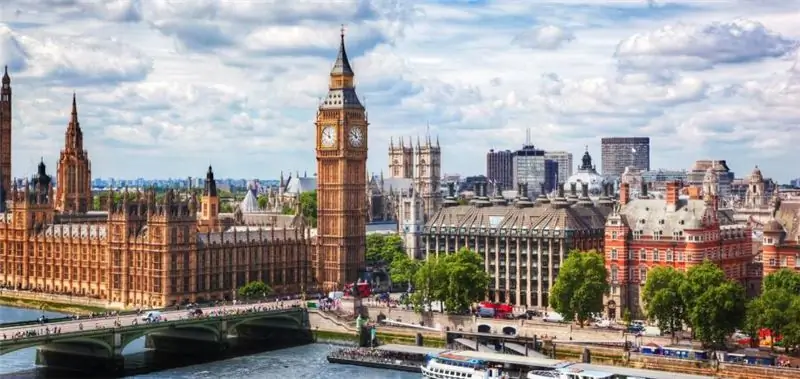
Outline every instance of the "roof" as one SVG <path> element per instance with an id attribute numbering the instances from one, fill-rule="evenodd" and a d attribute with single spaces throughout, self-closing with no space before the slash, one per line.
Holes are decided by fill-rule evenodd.
<path id="1" fill-rule="evenodd" d="M 243 231 L 233 228 L 223 232 L 203 233 L 197 233 L 197 242 L 198 246 L 203 246 L 211 244 L 228 243 L 237 243 L 265 241 L 269 241 L 274 239 L 281 241 L 294 239 L 296 235 L 300 238 L 303 238 L 301 230 L 295 229 L 277 229 L 255 228 Z"/>
<path id="2" fill-rule="evenodd" d="M 61 237 L 86 238 L 105 238 L 107 235 L 107 225 L 93 224 L 56 224 L 47 226 L 44 230 L 44 236 Z"/>
<path id="3" fill-rule="evenodd" d="M 675 233 L 701 228 L 704 218 L 714 210 L 704 200 L 694 199 L 678 199 L 674 210 L 668 209 L 666 199 L 633 199 L 620 209 L 619 213 L 623 221 L 632 231 L 639 231 L 646 236 L 653 235 L 655 231 L 660 231 L 663 236 L 670 237 Z M 732 210 L 717 210 L 717 218 L 722 226 L 735 225 Z"/>
<path id="4" fill-rule="evenodd" d="M 260 211 L 259 204 L 258 206 L 258 201 L 252 191 L 248 190 L 246 193 L 245 197 L 240 204 L 240 208 L 243 213 L 255 213 Z"/>
<path id="5" fill-rule="evenodd" d="M 462 205 L 443 208 L 434 214 L 426 224 L 426 232 L 431 228 L 441 227 L 458 228 L 477 228 L 545 230 L 567 231 L 572 230 L 603 230 L 606 218 L 611 211 L 611 207 L 586 205 L 580 203 L 573 205 L 563 205 L 548 203 L 526 208 L 519 208 L 513 205 L 498 205 L 478 207 L 473 205 Z"/>
<path id="6" fill-rule="evenodd" d="M 385 178 L 382 180 L 378 179 L 370 182 L 370 186 L 373 191 L 376 190 L 380 191 L 381 193 L 388 194 L 391 192 L 396 193 L 402 191 L 406 191 L 410 188 L 412 188 L 413 183 L 413 179 L 409 178 Z"/>
<path id="7" fill-rule="evenodd" d="M 408 345 L 392 344 L 388 344 L 377 347 L 377 349 L 386 351 L 395 352 L 417 354 L 439 354 L 447 351 L 446 349 L 425 347 L 419 346 Z"/>
<path id="8" fill-rule="evenodd" d="M 317 188 L 317 177 L 290 177 L 286 186 L 285 192 L 290 194 L 294 194 L 298 195 L 302 193 L 307 192 L 315 191 Z"/>
<path id="9" fill-rule="evenodd" d="M 783 200 L 781 203 L 775 215 L 775 218 L 781 226 L 784 232 L 786 233 L 785 240 L 797 241 L 800 240 L 800 201 L 792 200 Z"/>
<path id="10" fill-rule="evenodd" d="M 694 375 L 671 372 L 660 371 L 613 366 L 579 363 L 575 363 L 568 366 L 571 370 L 573 368 L 595 372 L 599 371 L 606 372 L 629 377 L 638 377 L 652 379 L 713 379 L 713 376 Z"/>
<path id="11" fill-rule="evenodd" d="M 479 359 L 495 363 L 510 364 L 521 366 L 547 368 L 554 368 L 565 363 L 565 362 L 558 360 L 537 358 L 506 354 L 484 352 L 472 351 L 450 351 L 449 354 L 468 358 Z"/>

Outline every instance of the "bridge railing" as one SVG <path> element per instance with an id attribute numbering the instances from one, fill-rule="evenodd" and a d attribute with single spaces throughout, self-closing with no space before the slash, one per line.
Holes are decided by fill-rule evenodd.
<path id="1" fill-rule="evenodd" d="M 153 311 L 164 312 L 190 309 L 185 305 L 136 310 L 131 310 L 109 311 L 106 313 L 95 314 L 91 316 L 81 315 L 79 319 L 97 319 L 120 316 L 125 316 L 134 315 L 140 312 L 149 312 Z M 41 324 L 38 318 L 33 320 L 19 321 L 14 322 L 0 323 L 0 329 Z M 197 304 L 197 308 L 211 308 L 221 306 L 233 305 L 233 302 L 227 301 L 228 302 L 206 303 L 201 303 Z M 75 316 L 63 316 L 65 317 L 47 318 L 45 323 L 53 323 L 70 321 L 75 319 Z M 270 304 L 267 302 L 255 300 L 251 301 L 237 301 L 235 305 L 264 304 Z"/>

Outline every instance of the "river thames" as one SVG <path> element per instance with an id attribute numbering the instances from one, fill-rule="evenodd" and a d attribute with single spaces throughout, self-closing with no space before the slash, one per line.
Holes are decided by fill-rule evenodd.
<path id="1" fill-rule="evenodd" d="M 326 354 L 338 346 L 322 343 L 303 346 L 271 351 L 245 356 L 188 366 L 172 368 L 161 371 L 127 376 L 134 378 L 161 378 L 165 379 L 194 378 L 256 379 L 269 378 L 291 379 L 295 378 L 312 379 L 338 379 L 342 378 L 375 379 L 420 379 L 420 374 L 407 373 L 342 365 L 329 364 L 326 359 Z M 48 372 L 35 366 L 35 349 L 31 348 L 0 356 L 0 379 L 45 379 L 70 377 Z M 140 369 L 144 361 L 148 360 L 143 338 L 133 342 L 125 349 L 126 361 L 126 371 L 132 372 Z M 35 310 L 4 307 L 0 307 L 0 323 L 37 319 L 43 312 Z M 59 317 L 64 315 L 44 311 L 46 317 Z"/>

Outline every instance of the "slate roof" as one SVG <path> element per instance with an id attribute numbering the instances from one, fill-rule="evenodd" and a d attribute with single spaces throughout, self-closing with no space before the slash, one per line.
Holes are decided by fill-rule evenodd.
<path id="1" fill-rule="evenodd" d="M 258 204 L 258 201 L 252 191 L 248 190 L 246 193 L 245 197 L 242 201 L 239 206 L 243 214 L 251 213 L 255 213 L 260 211 Z"/>
<path id="2" fill-rule="evenodd" d="M 795 241 L 800 241 L 800 201 L 793 201 L 784 200 L 781 203 L 775 215 L 775 218 L 782 228 L 785 234 L 784 240 Z"/>
<path id="3" fill-rule="evenodd" d="M 309 192 L 313 191 L 317 189 L 317 177 L 290 177 L 286 186 L 286 193 L 298 195 L 305 192 Z"/>
<path id="4" fill-rule="evenodd" d="M 107 236 L 107 225 L 91 224 L 56 224 L 54 225 L 48 225 L 44 230 L 44 236 L 60 238 L 64 237 L 81 238 L 93 238 L 91 239 L 104 238 Z"/>
<path id="5" fill-rule="evenodd" d="M 662 199 L 633 199 L 620 209 L 619 213 L 623 223 L 629 227 L 633 232 L 639 231 L 646 236 L 652 236 L 656 231 L 660 231 L 662 236 L 669 237 L 687 230 L 700 229 L 706 217 L 711 215 L 713 209 L 702 199 L 679 199 L 674 211 L 668 210 L 666 200 Z M 732 210 L 722 209 L 717 211 L 717 217 L 721 226 L 735 225 Z"/>
<path id="6" fill-rule="evenodd" d="M 562 203 L 540 203 L 532 207 L 520 208 L 512 204 L 486 206 L 464 205 L 443 208 L 432 216 L 425 228 L 427 232 L 433 227 L 477 228 L 496 229 L 509 229 L 513 228 L 543 230 L 604 230 L 605 220 L 611 211 L 611 207 L 605 206 L 588 205 L 584 203 L 569 205 Z"/>

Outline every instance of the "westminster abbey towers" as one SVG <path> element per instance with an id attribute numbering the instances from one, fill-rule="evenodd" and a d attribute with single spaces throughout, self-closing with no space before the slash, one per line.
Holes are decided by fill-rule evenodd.
<path id="1" fill-rule="evenodd" d="M 405 140 L 401 138 L 397 141 L 391 139 L 389 149 L 389 170 L 390 178 L 396 178 L 411 179 L 413 192 L 422 199 L 423 207 L 423 213 L 426 219 L 433 215 L 441 207 L 442 199 L 440 188 L 441 168 L 441 150 L 438 139 L 433 143 L 429 134 L 426 134 L 424 142 L 417 138 L 416 145 L 412 145 L 411 139 Z"/>

